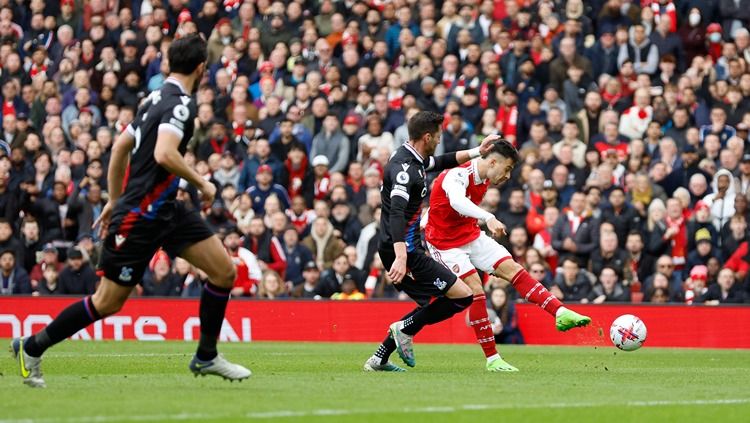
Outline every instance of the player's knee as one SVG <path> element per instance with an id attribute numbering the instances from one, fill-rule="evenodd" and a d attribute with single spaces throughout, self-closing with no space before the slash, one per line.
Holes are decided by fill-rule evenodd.
<path id="1" fill-rule="evenodd" d="M 467 284 L 460 280 L 458 280 L 450 289 L 447 294 L 448 298 L 454 299 L 466 297 L 473 297 L 473 292 L 471 288 Z"/>
<path id="2" fill-rule="evenodd" d="M 495 272 L 496 276 L 509 281 L 521 270 L 524 268 L 518 263 L 513 260 L 506 260 L 496 267 Z"/>
<path id="3" fill-rule="evenodd" d="M 463 280 L 465 284 L 468 285 L 474 295 L 478 295 L 484 293 L 482 285 L 481 280 L 478 275 L 474 274 Z"/>
<path id="4" fill-rule="evenodd" d="M 217 276 L 212 279 L 212 283 L 216 284 L 218 286 L 226 288 L 232 287 L 236 278 L 237 273 L 235 266 L 231 265 L 223 267 Z"/>

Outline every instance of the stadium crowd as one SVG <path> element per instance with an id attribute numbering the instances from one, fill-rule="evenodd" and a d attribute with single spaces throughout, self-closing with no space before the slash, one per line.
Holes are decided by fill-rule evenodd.
<path id="1" fill-rule="evenodd" d="M 533 275 L 565 302 L 634 301 L 719 304 L 750 301 L 748 230 L 750 181 L 750 2 L 743 0 L 593 0 L 352 0 L 220 0 L 104 0 L 0 1 L 0 84 L 2 88 L 2 129 L 0 143 L 0 294 L 91 294 L 95 288 L 99 238 L 91 228 L 107 199 L 107 166 L 113 142 L 133 118 L 139 103 L 162 85 L 169 68 L 165 53 L 172 39 L 198 31 L 209 44 L 207 73 L 196 92 L 196 129 L 187 154 L 190 165 L 219 188 L 216 201 L 202 213 L 222 239 L 239 270 L 233 293 L 238 296 L 354 299 L 399 297 L 377 256 L 382 170 L 391 153 L 409 138 L 405 123 L 418 110 L 433 110 L 446 115 L 438 154 L 474 147 L 488 134 L 501 134 L 519 148 L 522 159 L 507 185 L 490 189 L 482 205 L 508 226 L 508 236 L 500 241 Z M 205 275 L 182 260 L 157 251 L 137 295 L 198 297 Z M 487 279 L 492 307 L 512 337 L 514 291 L 505 280 Z M 182 184 L 177 199 L 200 209 L 195 188 Z"/>

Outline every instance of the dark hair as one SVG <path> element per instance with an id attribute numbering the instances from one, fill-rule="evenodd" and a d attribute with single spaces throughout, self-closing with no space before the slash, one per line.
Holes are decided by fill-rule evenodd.
<path id="1" fill-rule="evenodd" d="M 289 152 L 294 151 L 301 151 L 307 155 L 306 148 L 300 143 L 292 143 L 292 144 L 289 149 Z"/>
<path id="2" fill-rule="evenodd" d="M 408 132 L 410 140 L 417 140 L 421 138 L 426 134 L 433 134 L 439 131 L 444 119 L 442 114 L 429 111 L 421 111 L 414 115 L 408 122 Z"/>
<path id="3" fill-rule="evenodd" d="M 490 150 L 485 157 L 495 153 L 499 154 L 504 157 L 511 160 L 514 164 L 519 162 L 519 154 L 517 150 L 508 140 L 504 139 L 500 139 L 500 140 L 493 142 Z"/>
<path id="4" fill-rule="evenodd" d="M 206 62 L 207 58 L 207 45 L 205 40 L 197 34 L 191 34 L 173 42 L 170 46 L 168 52 L 170 71 L 176 73 L 187 75 L 191 74 L 201 64 Z"/>
<path id="5" fill-rule="evenodd" d="M 599 273 L 599 277 L 603 272 L 604 270 L 609 269 L 613 271 L 619 280 L 621 276 L 619 271 L 614 266 L 610 265 L 606 265 L 602 267 Z"/>
<path id="6" fill-rule="evenodd" d="M 580 267 L 580 265 L 579 261 L 575 258 L 571 256 L 567 256 L 560 262 L 561 266 L 565 264 L 567 262 L 571 262 L 575 264 L 579 267 Z"/>
<path id="7" fill-rule="evenodd" d="M 634 236 L 639 236 L 643 242 L 644 237 L 642 233 L 640 231 L 636 230 L 630 230 L 632 231 L 628 232 L 627 237 Z"/>
<path id="8" fill-rule="evenodd" d="M 618 186 L 613 186 L 610 191 L 609 194 L 610 195 L 616 191 L 618 191 L 622 193 L 624 196 L 625 192 L 624 189 L 622 187 Z"/>

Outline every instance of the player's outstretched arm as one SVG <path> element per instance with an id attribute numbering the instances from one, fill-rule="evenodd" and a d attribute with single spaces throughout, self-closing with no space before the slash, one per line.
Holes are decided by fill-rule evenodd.
<path id="1" fill-rule="evenodd" d="M 216 189 L 214 185 L 204 179 L 195 171 L 188 166 L 178 148 L 181 142 L 181 137 L 171 131 L 163 130 L 158 133 L 156 145 L 154 151 L 154 158 L 157 163 L 169 172 L 185 180 L 194 186 L 201 192 L 203 202 L 212 202 L 215 195 Z"/>
<path id="2" fill-rule="evenodd" d="M 441 171 L 445 169 L 450 169 L 467 162 L 472 159 L 482 156 L 490 151 L 493 142 L 494 142 L 502 138 L 501 137 L 493 134 L 486 137 L 482 142 L 479 147 L 467 150 L 462 150 L 454 153 L 450 153 L 435 157 L 431 157 L 426 169 L 428 171 Z"/>

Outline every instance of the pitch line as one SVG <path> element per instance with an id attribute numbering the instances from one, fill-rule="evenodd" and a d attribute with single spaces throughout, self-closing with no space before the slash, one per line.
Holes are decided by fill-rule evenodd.
<path id="1" fill-rule="evenodd" d="M 67 418 L 13 419 L 2 419 L 0 423 L 45 423 L 49 422 L 82 423 L 103 423 L 121 421 L 141 422 L 146 421 L 175 421 L 199 419 L 213 420 L 226 418 L 243 419 L 249 420 L 306 417 L 394 414 L 422 414 L 493 410 L 590 408 L 614 406 L 639 407 L 682 406 L 731 405 L 750 403 L 750 398 L 737 398 L 735 399 L 680 400 L 629 401 L 624 403 L 598 403 L 594 402 L 535 404 L 469 404 L 457 406 L 410 407 L 392 410 L 375 409 L 369 410 L 329 409 L 303 410 L 298 411 L 290 410 L 285 410 L 262 412 L 252 412 L 241 414 L 192 413 L 137 415 L 123 415 L 119 416 L 111 415 L 71 417 Z"/>

